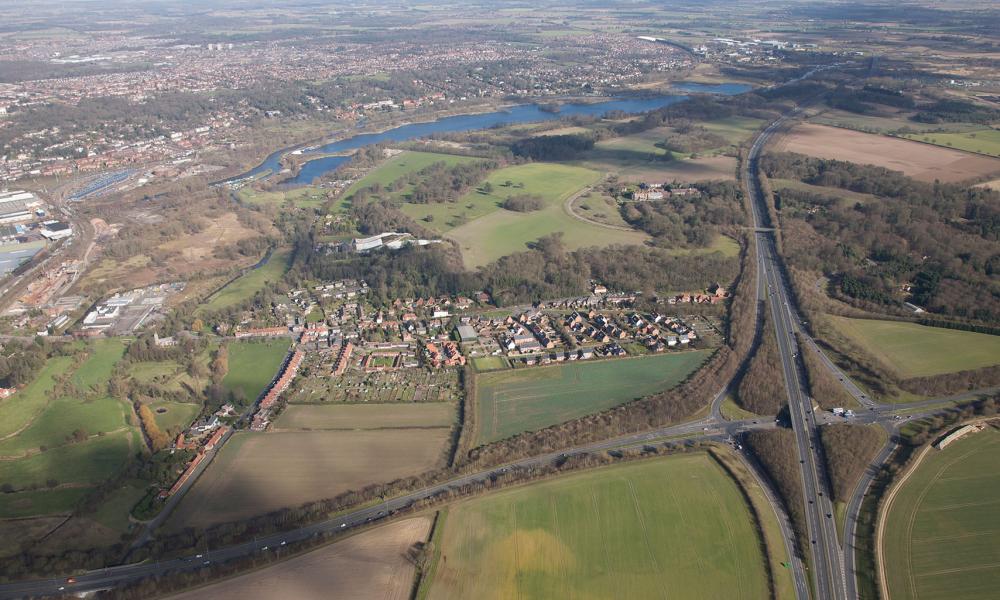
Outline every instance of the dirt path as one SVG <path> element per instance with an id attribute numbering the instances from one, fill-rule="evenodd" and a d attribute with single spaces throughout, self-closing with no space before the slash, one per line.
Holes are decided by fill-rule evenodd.
<path id="1" fill-rule="evenodd" d="M 570 196 L 564 201 L 563 206 L 564 212 L 571 217 L 583 222 L 603 228 L 608 229 L 626 232 L 635 232 L 636 230 L 632 228 L 613 225 L 593 220 L 581 215 L 574 210 L 572 204 L 580 197 L 591 192 L 594 186 L 587 186 Z"/>

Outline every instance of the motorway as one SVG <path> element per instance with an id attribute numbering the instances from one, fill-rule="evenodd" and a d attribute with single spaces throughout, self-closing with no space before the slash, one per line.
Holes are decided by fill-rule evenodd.
<path id="1" fill-rule="evenodd" d="M 801 359 L 795 334 L 802 319 L 796 314 L 792 293 L 780 266 L 774 231 L 768 228 L 762 217 L 768 212 L 765 202 L 756 180 L 757 164 L 762 151 L 772 135 L 783 125 L 785 119 L 779 119 L 766 128 L 753 142 L 743 171 L 744 185 L 748 193 L 754 222 L 759 278 L 762 274 L 767 286 L 772 325 L 774 326 L 788 400 L 790 418 L 795 436 L 805 497 L 806 534 L 812 558 L 812 571 L 816 598 L 847 599 L 847 589 L 842 552 L 839 545 L 829 484 L 825 479 L 819 434 L 812 401 L 805 389 Z"/>

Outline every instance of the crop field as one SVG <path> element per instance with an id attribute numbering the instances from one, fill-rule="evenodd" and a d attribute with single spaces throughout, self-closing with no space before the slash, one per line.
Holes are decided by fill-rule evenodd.
<path id="1" fill-rule="evenodd" d="M 431 525 L 430 517 L 416 517 L 395 522 L 357 534 L 273 566 L 174 596 L 172 600 L 273 600 L 284 598 L 303 600 L 317 600 L 333 598 L 403 600 L 409 597 L 415 574 L 415 566 L 404 557 L 411 546 L 427 540 Z"/>
<path id="2" fill-rule="evenodd" d="M 228 344 L 228 371 L 222 382 L 227 391 L 241 390 L 247 403 L 254 402 L 276 375 L 288 351 L 289 340 L 278 339 L 261 342 L 236 342 Z"/>
<path id="3" fill-rule="evenodd" d="M 571 166 L 542 163 L 532 163 L 498 170 L 488 178 L 494 187 L 494 193 L 471 192 L 455 205 L 447 205 L 461 210 L 466 206 L 493 207 L 472 217 L 470 221 L 447 232 L 447 236 L 459 243 L 466 267 L 471 268 L 486 264 L 503 256 L 527 249 L 529 243 L 549 234 L 561 231 L 566 248 L 573 249 L 588 246 L 618 244 L 641 244 L 649 237 L 640 232 L 611 229 L 574 218 L 567 213 L 563 203 L 583 187 L 595 183 L 600 175 L 593 171 Z M 545 204 L 541 210 L 524 213 L 500 209 L 499 204 L 508 196 L 522 193 L 541 196 Z M 514 183 L 510 189 L 503 184 L 508 180 Z"/>
<path id="4" fill-rule="evenodd" d="M 342 404 L 308 405 L 302 404 L 289 405 L 282 413 L 275 426 L 279 429 L 341 430 L 380 429 L 415 427 L 428 428 L 449 427 L 456 418 L 455 406 L 451 403 L 437 402 L 438 403 Z"/>
<path id="5" fill-rule="evenodd" d="M 167 525 L 177 530 L 189 526 L 198 527 L 262 514 L 285 507 L 294 507 L 306 502 L 332 497 L 344 492 L 424 472 L 438 466 L 442 459 L 449 432 L 448 428 L 414 429 L 350 431 L 307 431 L 256 433 L 238 432 L 226 445 L 182 501 Z"/>
<path id="6" fill-rule="evenodd" d="M 633 358 L 573 363 L 486 373 L 477 376 L 476 385 L 477 436 L 479 443 L 488 443 L 526 431 L 532 431 L 606 409 L 639 398 L 674 387 L 700 366 L 712 351 L 700 350 L 650 355 Z"/>
<path id="7" fill-rule="evenodd" d="M 975 131 L 955 133 L 930 133 L 912 134 L 905 136 L 909 139 L 920 141 L 940 146 L 944 146 L 991 156 L 1000 157 L 1000 131 L 992 129 L 981 129 Z"/>
<path id="8" fill-rule="evenodd" d="M 958 598 L 969 599 L 995 598 L 1000 581 L 1000 521 L 996 513 L 1000 500 L 1000 471 L 995 467 L 1000 456 L 1000 432 L 992 427 L 954 442 L 942 451 L 931 449 L 898 491 L 888 509 L 884 538 L 882 544 L 889 596 L 894 599 L 920 598 L 926 600 Z"/>
<path id="9" fill-rule="evenodd" d="M 267 263 L 260 267 L 249 271 L 212 295 L 200 308 L 209 311 L 228 307 L 253 297 L 256 292 L 260 290 L 269 282 L 278 282 L 289 268 L 290 252 L 286 250 L 280 250 L 273 253 Z"/>
<path id="10" fill-rule="evenodd" d="M 449 508 L 437 546 L 440 553 L 428 597 L 434 600 L 458 598 L 653 598 L 665 595 L 678 598 L 761 598 L 769 596 L 766 562 L 752 516 L 735 482 L 706 454 L 698 453 L 600 469 L 505 491 L 461 503 Z"/>
<path id="11" fill-rule="evenodd" d="M 1000 336 L 925 326 L 902 322 L 856 319 L 832 316 L 831 320 L 839 330 L 904 378 L 935 375 L 985 367 L 1000 363 Z"/>
<path id="12" fill-rule="evenodd" d="M 405 151 L 390 158 L 354 184 L 344 192 L 344 197 L 348 197 L 354 194 L 357 190 L 370 187 L 376 184 L 385 186 L 411 173 L 415 173 L 435 163 L 443 162 L 449 166 L 466 163 L 475 162 L 481 159 L 472 157 L 430 152 L 412 151 Z M 394 198 L 405 198 L 412 190 L 412 186 L 407 185 L 389 194 Z"/>
<path id="13" fill-rule="evenodd" d="M 842 160 L 862 164 L 870 164 L 898 171 L 921 181 L 955 182 L 1000 172 L 1000 159 L 974 155 L 947 148 L 913 142 L 903 139 L 814 124 L 800 124 L 779 139 L 773 149 L 804 154 L 820 158 Z"/>

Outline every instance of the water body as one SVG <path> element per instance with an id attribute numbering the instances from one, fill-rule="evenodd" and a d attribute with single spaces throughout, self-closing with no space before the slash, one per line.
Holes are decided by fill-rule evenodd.
<path id="1" fill-rule="evenodd" d="M 680 82 L 670 86 L 674 89 L 685 92 L 694 93 L 728 95 L 737 95 L 751 90 L 753 86 L 749 84 L 737 83 L 729 83 L 711 84 L 692 82 Z"/>
<path id="2" fill-rule="evenodd" d="M 404 125 L 377 133 L 361 134 L 304 150 L 303 154 L 322 153 L 328 154 L 347 153 L 372 144 L 383 142 L 398 142 L 424 138 L 434 134 L 462 132 L 487 129 L 496 126 L 553 120 L 576 115 L 599 116 L 610 111 L 620 111 L 632 114 L 643 113 L 685 100 L 687 96 L 677 95 L 661 95 L 647 98 L 629 98 L 589 104 L 572 103 L 561 105 L 558 112 L 547 111 L 534 104 L 517 105 L 505 110 L 485 113 L 449 116 L 434 121 Z M 298 174 L 284 183 L 293 186 L 309 185 L 320 177 L 350 160 L 350 156 L 331 156 L 314 159 L 303 164 Z M 290 149 L 282 149 L 271 154 L 257 167 L 228 181 L 256 176 L 267 172 L 276 173 L 281 169 L 280 160 Z M 739 94 L 751 88 L 746 84 L 719 84 L 706 86 L 716 91 L 706 92 L 700 88 L 690 90 L 697 93 Z M 705 84 L 679 84 L 698 86 Z"/>

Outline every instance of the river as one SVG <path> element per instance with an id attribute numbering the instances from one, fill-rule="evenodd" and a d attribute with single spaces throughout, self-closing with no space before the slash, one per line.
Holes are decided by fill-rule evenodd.
<path id="1" fill-rule="evenodd" d="M 632 114 L 643 113 L 685 100 L 688 96 L 678 95 L 661 95 L 645 98 L 627 98 L 595 103 L 571 103 L 560 105 L 558 112 L 545 111 L 536 104 L 517 105 L 500 111 L 444 117 L 433 121 L 403 125 L 382 132 L 361 134 L 302 150 L 303 156 L 312 153 L 334 154 L 347 153 L 372 144 L 383 142 L 399 142 L 428 137 L 434 134 L 462 132 L 487 129 L 495 126 L 552 120 L 576 115 L 599 116 L 610 111 L 620 111 Z M 307 185 L 351 159 L 349 155 L 316 158 L 304 163 L 297 175 L 284 182 L 292 186 Z M 680 83 L 675 85 L 675 89 L 696 93 L 713 93 L 727 95 L 742 93 L 751 87 L 743 84 L 712 84 Z M 251 170 L 228 181 L 252 177 L 266 172 L 277 173 L 281 170 L 280 158 L 291 150 L 286 148 L 272 153 L 260 164 Z"/>

